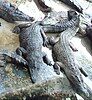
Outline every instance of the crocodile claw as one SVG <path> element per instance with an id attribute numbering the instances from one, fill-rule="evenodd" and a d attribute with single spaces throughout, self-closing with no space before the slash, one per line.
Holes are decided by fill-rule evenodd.
<path id="1" fill-rule="evenodd" d="M 54 72 L 58 75 L 60 75 L 60 68 L 58 64 L 56 62 L 53 66 L 54 70 Z"/>

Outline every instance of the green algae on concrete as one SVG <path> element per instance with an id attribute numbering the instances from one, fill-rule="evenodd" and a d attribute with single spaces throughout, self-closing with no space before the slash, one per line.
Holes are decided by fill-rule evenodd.
<path id="1" fill-rule="evenodd" d="M 45 82 L 35 83 L 37 84 L 32 84 L 30 79 L 29 76 L 28 72 L 26 70 L 22 70 L 20 71 L 19 69 L 14 69 L 13 67 L 15 66 L 9 66 L 12 68 L 12 72 L 7 73 L 5 72 L 5 68 L 1 67 L 3 68 L 0 68 L 1 72 L 0 70 L 0 75 L 2 74 L 3 76 L 1 80 L 0 81 L 0 100 L 21 100 L 25 97 L 33 97 L 45 95 L 52 96 L 54 98 L 55 98 L 57 94 L 59 98 L 59 96 L 62 97 L 72 97 L 70 96 L 74 95 L 74 93 L 70 86 L 68 81 L 65 76 L 63 77 L 59 77 L 61 76 L 55 77 L 55 78 Z M 13 71 L 15 70 L 16 70 L 16 71 Z M 17 71 L 17 75 L 16 72 Z M 22 76 L 21 74 L 22 72 Z"/>

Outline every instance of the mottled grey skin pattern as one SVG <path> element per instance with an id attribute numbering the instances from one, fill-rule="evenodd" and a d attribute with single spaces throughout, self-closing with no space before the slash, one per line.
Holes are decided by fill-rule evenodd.
<path id="1" fill-rule="evenodd" d="M 17 8 L 16 8 L 10 3 L 6 0 L 0 0 L 0 18 L 2 18 L 7 21 L 9 22 L 20 21 L 34 21 L 34 18 L 29 16 L 25 14 Z"/>
<path id="2" fill-rule="evenodd" d="M 19 37 L 20 43 L 20 47 L 24 48 L 26 50 L 27 54 L 25 58 L 28 63 L 28 68 L 30 73 L 30 77 L 32 78 L 33 83 L 41 81 L 46 81 L 47 79 L 51 79 L 55 73 L 54 74 L 53 69 L 52 71 L 50 67 L 51 66 L 47 66 L 50 65 L 52 63 L 50 62 L 49 61 L 48 65 L 45 63 L 44 62 L 45 59 L 46 61 L 45 56 L 46 56 L 42 51 L 42 46 L 45 45 L 46 45 L 46 38 L 44 38 L 42 28 L 40 24 L 39 26 L 39 22 L 36 22 L 34 23 L 30 26 L 27 28 L 21 28 L 20 31 Z M 17 28 L 18 27 L 14 28 L 17 29 Z"/>
<path id="3" fill-rule="evenodd" d="M 45 23 L 47 21 L 48 23 L 49 17 L 44 19 L 41 23 L 43 27 L 43 29 L 45 32 L 51 32 L 51 33 L 55 33 L 55 32 L 61 32 L 67 29 L 67 28 L 71 28 L 71 27 L 76 25 L 75 20 L 77 19 L 75 17 L 73 17 L 73 14 L 75 14 L 77 12 L 70 10 L 68 11 L 68 15 L 67 18 L 62 21 L 60 21 L 52 25 L 51 24 L 47 24 Z M 61 13 L 63 13 L 61 12 Z M 64 14 L 65 15 L 65 14 Z M 53 18 L 53 17 L 52 17 Z M 72 17 L 73 17 L 73 18 Z M 51 18 L 50 19 L 51 19 Z"/>
<path id="4" fill-rule="evenodd" d="M 60 73 L 58 71 L 61 69 L 57 67 L 59 66 L 58 65 L 64 70 L 65 74 L 67 77 L 69 81 L 75 92 L 79 94 L 81 96 L 86 100 L 92 100 L 92 90 L 87 86 L 88 85 L 84 83 L 81 73 L 79 69 L 80 68 L 79 65 L 76 64 L 72 49 L 71 49 L 69 44 L 69 40 L 71 40 L 71 38 L 75 36 L 78 29 L 79 21 L 79 20 L 78 16 L 74 17 L 76 18 L 75 23 L 76 23 L 74 27 L 73 25 L 72 28 L 69 28 L 64 31 L 60 34 L 60 38 L 58 42 L 55 44 L 53 44 L 52 51 L 53 57 L 55 62 L 56 61 L 57 61 L 56 65 L 58 66 L 54 66 L 56 73 Z M 61 62 L 65 65 L 63 65 L 59 62 Z"/>

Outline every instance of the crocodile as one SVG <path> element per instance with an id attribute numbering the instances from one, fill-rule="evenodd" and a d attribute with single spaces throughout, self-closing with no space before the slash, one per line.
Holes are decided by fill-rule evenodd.
<path id="1" fill-rule="evenodd" d="M 88 86 L 83 80 L 82 75 L 79 69 L 80 67 L 76 62 L 71 48 L 69 44 L 70 44 L 69 42 L 76 34 L 78 30 L 79 24 L 79 16 L 76 15 L 75 18 L 76 16 L 75 24 L 76 22 L 75 26 L 73 26 L 70 28 L 68 28 L 64 31 L 60 33 L 60 37 L 58 41 L 54 41 L 54 40 L 49 38 L 49 42 L 51 46 L 52 44 L 52 55 L 55 62 L 53 66 L 54 70 L 57 74 L 60 74 L 60 70 L 63 70 L 72 87 L 74 91 L 82 97 L 85 99 L 83 100 L 92 100 L 92 90 Z"/>
<path id="2" fill-rule="evenodd" d="M 68 17 L 63 20 L 56 23 L 52 25 L 51 24 L 47 24 L 44 22 L 46 22 L 45 18 L 41 23 L 41 24 L 43 27 L 44 32 L 48 33 L 52 33 L 61 32 L 65 30 L 70 27 L 74 26 L 76 24 L 75 19 L 76 21 L 76 17 L 73 17 L 73 14 L 76 13 L 75 11 L 71 10 L 69 10 L 67 15 L 66 16 Z M 62 13 L 62 12 L 61 11 L 61 13 Z M 49 20 L 49 17 L 48 18 Z M 46 17 L 46 19 L 47 19 L 47 18 Z"/>
<path id="3" fill-rule="evenodd" d="M 40 25 L 40 21 L 38 22 L 34 22 L 33 24 L 24 24 L 24 25 L 22 24 L 15 27 L 13 31 L 15 33 L 19 33 L 19 36 L 20 46 L 17 50 L 17 54 L 22 55 L 23 58 L 27 61 L 28 65 L 28 69 L 30 76 L 31 79 L 34 84 L 36 82 L 47 81 L 45 80 L 52 79 L 50 78 L 55 76 L 55 74 L 53 70 L 52 71 L 50 66 L 52 65 L 50 60 L 48 59 L 46 54 L 43 52 L 42 51 L 42 46 L 46 46 L 48 42 L 43 30 L 42 31 L 42 26 Z M 26 26 L 28 25 L 28 27 Z M 52 68 L 53 69 L 53 66 Z"/>
<path id="4" fill-rule="evenodd" d="M 5 0 L 0 0 L 0 18 L 1 18 L 9 22 L 20 21 L 34 21 L 34 18 L 29 16 L 25 14 L 17 8 L 12 5 L 12 4 Z"/>

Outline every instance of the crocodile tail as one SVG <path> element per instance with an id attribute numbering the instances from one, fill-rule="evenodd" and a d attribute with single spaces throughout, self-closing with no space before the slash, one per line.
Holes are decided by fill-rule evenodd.
<path id="1" fill-rule="evenodd" d="M 79 26 L 79 22 L 80 22 L 80 15 L 77 14 L 77 13 L 75 13 L 73 15 L 70 15 L 70 18 L 69 18 L 70 20 L 66 22 L 66 21 L 65 22 L 59 22 L 53 25 L 43 25 L 43 27 L 42 27 L 45 32 L 61 32 L 67 29 L 67 28 L 72 28 L 73 26 L 77 26 L 78 27 Z M 72 13 L 72 12 L 69 12 L 69 13 Z M 73 11 L 74 12 L 74 11 Z"/>
<path id="2" fill-rule="evenodd" d="M 28 68 L 28 72 L 32 83 L 36 83 L 36 80 L 33 74 L 33 70 L 30 66 L 29 64 Z"/>
<path id="3" fill-rule="evenodd" d="M 77 91 L 75 92 L 78 94 L 85 100 L 92 100 L 92 89 L 90 88 L 89 87 L 86 83 L 84 83 L 82 84 L 83 88 L 81 87 L 80 86 L 73 90 Z M 80 88 L 79 89 L 79 87 L 80 87 Z"/>

